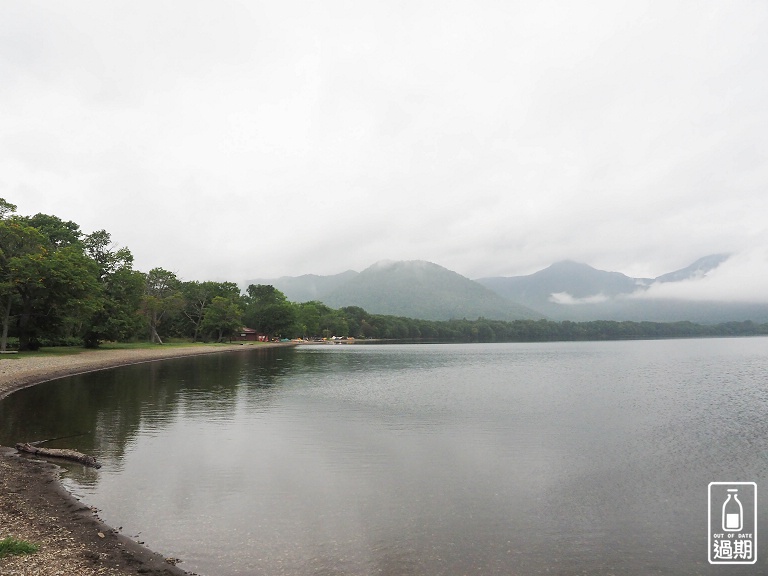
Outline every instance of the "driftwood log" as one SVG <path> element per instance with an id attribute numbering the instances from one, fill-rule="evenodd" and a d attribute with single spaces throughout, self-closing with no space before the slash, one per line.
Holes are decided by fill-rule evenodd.
<path id="1" fill-rule="evenodd" d="M 69 449 L 42 448 L 28 443 L 16 443 L 15 448 L 20 452 L 28 453 L 48 457 L 60 458 L 76 462 L 88 466 L 98 468 L 102 467 L 93 456 L 88 455 Z"/>

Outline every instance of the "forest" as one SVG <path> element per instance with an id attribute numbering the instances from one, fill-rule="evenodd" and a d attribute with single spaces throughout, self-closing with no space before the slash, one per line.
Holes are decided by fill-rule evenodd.
<path id="1" fill-rule="evenodd" d="M 35 350 L 43 346 L 82 346 L 94 348 L 105 342 L 128 342 L 144 340 L 160 344 L 169 339 L 223 342 L 247 326 L 272 339 L 301 339 L 341 338 L 453 342 L 523 342 L 768 335 L 768 324 L 740 321 L 717 324 L 597 321 L 581 322 L 538 320 L 499 321 L 487 319 L 436 321 L 372 314 L 355 305 L 334 309 L 318 301 L 296 303 L 288 301 L 284 294 L 270 285 L 249 285 L 244 293 L 235 282 L 185 281 L 166 269 L 157 267 L 146 272 L 135 270 L 130 249 L 117 245 L 105 229 L 85 234 L 76 223 L 43 213 L 25 217 L 16 213 L 17 207 L 0 197 L 0 312 L 2 319 L 0 350 Z"/>

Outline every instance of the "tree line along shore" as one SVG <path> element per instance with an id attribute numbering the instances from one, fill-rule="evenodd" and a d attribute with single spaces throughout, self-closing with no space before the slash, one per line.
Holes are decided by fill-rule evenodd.
<path id="1" fill-rule="evenodd" d="M 498 321 L 484 318 L 437 321 L 373 314 L 355 305 L 334 309 L 318 301 L 296 303 L 288 301 L 284 294 L 270 285 L 249 285 L 244 293 L 235 282 L 184 281 L 170 271 L 159 267 L 146 272 L 135 270 L 130 249 L 116 245 L 106 230 L 85 234 L 76 223 L 45 214 L 30 216 L 17 215 L 15 206 L 0 197 L 0 314 L 2 318 L 0 350 L 34 350 L 42 346 L 83 346 L 93 348 L 106 341 L 121 342 L 149 341 L 161 344 L 170 337 L 190 341 L 227 341 L 247 326 L 268 339 L 352 337 L 358 339 L 417 340 L 451 342 L 520 342 L 768 335 L 768 325 L 746 321 L 709 325 L 681 322 L 672 323 L 619 321 L 559 322 L 544 320 Z"/>

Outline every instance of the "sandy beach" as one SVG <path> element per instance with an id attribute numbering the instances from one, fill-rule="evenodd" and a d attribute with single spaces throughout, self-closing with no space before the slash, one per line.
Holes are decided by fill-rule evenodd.
<path id="1" fill-rule="evenodd" d="M 59 469 L 55 464 L 32 457 L 18 455 L 14 448 L 0 446 L 0 540 L 9 536 L 39 545 L 39 552 L 29 555 L 0 558 L 0 573 L 4 576 L 77 576 L 141 574 L 174 576 L 188 573 L 174 564 L 175 559 L 167 559 L 150 551 L 102 522 L 96 512 L 70 495 L 58 481 Z M 0 399 L 18 389 L 60 377 L 112 367 L 191 355 L 240 352 L 282 344 L 235 345 L 220 346 L 157 347 L 148 349 L 84 351 L 76 354 L 47 356 L 5 356 L 0 359 Z"/>

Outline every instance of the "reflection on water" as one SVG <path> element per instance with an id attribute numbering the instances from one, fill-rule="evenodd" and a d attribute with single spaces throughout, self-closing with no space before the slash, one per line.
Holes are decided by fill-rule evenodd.
<path id="1" fill-rule="evenodd" d="M 755 481 L 758 485 L 759 534 L 766 532 L 767 503 L 761 490 L 767 473 L 768 339 L 719 339 L 640 342 L 470 345 L 334 346 L 266 350 L 156 362 L 79 376 L 20 391 L 0 404 L 0 444 L 85 433 L 57 443 L 94 454 L 104 463 L 99 472 L 69 465 L 66 486 L 103 511 L 102 517 L 161 552 L 185 559 L 185 569 L 209 575 L 256 574 L 757 574 L 766 571 L 758 540 L 758 566 L 710 566 L 707 562 L 707 484 L 713 481 Z"/>

